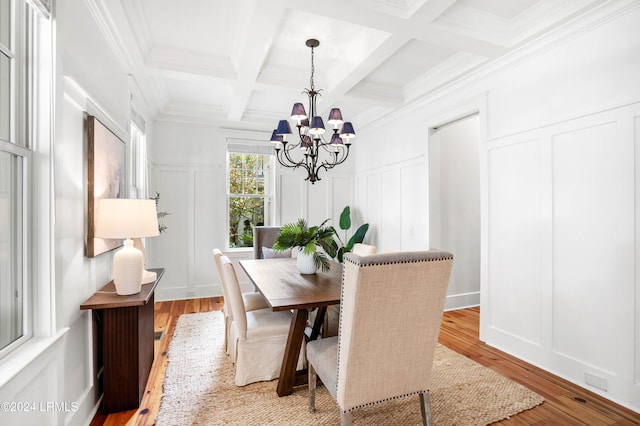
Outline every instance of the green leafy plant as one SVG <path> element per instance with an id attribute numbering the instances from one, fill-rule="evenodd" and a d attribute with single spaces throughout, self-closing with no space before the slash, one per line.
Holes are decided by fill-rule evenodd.
<path id="1" fill-rule="evenodd" d="M 340 244 L 335 257 L 337 258 L 338 262 L 342 263 L 344 254 L 351 251 L 356 243 L 362 243 L 369 228 L 369 224 L 365 223 L 358 228 L 345 245 L 337 233 L 335 234 Z M 340 216 L 340 224 L 339 222 L 340 229 L 344 230 L 344 238 L 347 239 L 347 232 L 351 227 L 351 222 L 350 207 L 346 206 L 343 210 Z"/>
<path id="2" fill-rule="evenodd" d="M 170 213 L 162 211 L 157 211 L 157 216 L 159 224 L 158 226 L 159 230 L 160 233 L 165 232 L 167 228 L 168 227 L 159 220 L 169 215 Z M 156 211 L 158 208 L 160 198 L 160 194 L 156 191 L 156 196 L 154 197 L 149 198 L 153 200 L 154 200 L 156 205 Z"/>
<path id="3" fill-rule="evenodd" d="M 335 229 L 331 226 L 324 226 L 330 219 L 325 220 L 321 225 L 309 227 L 305 219 L 300 219 L 296 222 L 283 225 L 275 242 L 273 247 L 276 252 L 281 252 L 290 248 L 298 247 L 304 253 L 308 255 L 313 255 L 314 262 L 317 268 L 326 271 L 330 269 L 330 258 L 334 258 L 337 253 L 337 245 L 333 237 L 336 233 Z M 324 252 L 318 250 L 318 246 L 322 248 Z"/>

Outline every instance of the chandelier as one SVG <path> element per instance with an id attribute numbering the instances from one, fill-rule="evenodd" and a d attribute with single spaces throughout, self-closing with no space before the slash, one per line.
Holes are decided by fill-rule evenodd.
<path id="1" fill-rule="evenodd" d="M 331 109 L 327 121 L 333 128 L 330 138 L 325 139 L 325 127 L 322 118 L 317 115 L 316 100 L 322 89 L 315 90 L 314 79 L 314 48 L 318 47 L 320 43 L 315 39 L 306 40 L 306 46 L 311 47 L 311 67 L 310 88 L 303 91 L 308 96 L 309 114 L 305 111 L 303 103 L 294 103 L 290 119 L 296 122 L 298 136 L 295 141 L 287 141 L 287 136 L 293 134 L 288 120 L 280 120 L 276 129 L 272 133 L 271 142 L 275 143 L 276 158 L 282 166 L 295 169 L 301 167 L 307 171 L 307 179 L 313 184 L 320 179 L 319 174 L 321 169 L 327 171 L 344 162 L 348 156 L 352 138 L 356 136 L 352 123 L 343 121 L 340 109 L 336 108 Z"/>

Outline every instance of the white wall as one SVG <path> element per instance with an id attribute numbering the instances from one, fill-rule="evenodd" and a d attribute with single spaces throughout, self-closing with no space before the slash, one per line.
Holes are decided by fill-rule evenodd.
<path id="1" fill-rule="evenodd" d="M 212 256 L 212 248 L 219 248 L 235 262 L 253 257 L 252 249 L 227 249 L 226 162 L 227 142 L 229 138 L 236 140 L 240 139 L 248 143 L 264 143 L 270 135 L 262 132 L 236 131 L 213 126 L 163 121 L 157 121 L 152 136 L 154 143 L 150 151 L 153 164 L 153 170 L 150 188 L 151 193 L 157 192 L 161 194 L 159 209 L 171 213 L 163 221 L 168 227 L 166 232 L 148 241 L 151 267 L 164 267 L 166 271 L 156 291 L 156 300 L 169 300 L 222 295 L 219 279 Z M 275 178 L 277 207 L 274 225 L 293 222 L 304 216 L 311 224 L 319 224 L 327 218 L 335 218 L 331 223 L 337 227 L 340 211 L 352 201 L 352 167 L 348 161 L 329 173 L 321 175 L 321 180 L 312 185 L 304 181 L 304 176 L 300 170 L 292 171 L 278 167 Z M 236 267 L 243 289 L 248 291 L 253 287 L 240 267 Z"/>
<path id="2" fill-rule="evenodd" d="M 47 319 L 55 335 L 66 333 L 22 369 L 8 382 L 0 387 L 0 400 L 34 403 L 36 410 L 28 412 L 2 413 L 2 424 L 41 425 L 88 425 L 98 408 L 99 398 L 94 361 L 91 311 L 80 311 L 80 305 L 111 279 L 112 252 L 91 259 L 84 256 L 84 247 L 86 216 L 86 150 L 83 125 L 85 112 L 96 116 L 127 143 L 131 102 L 145 105 L 131 90 L 128 72 L 100 31 L 87 2 L 80 0 L 60 0 L 55 3 L 56 50 L 54 83 L 55 87 L 55 130 L 53 148 L 53 173 L 42 177 L 41 185 L 53 185 L 55 201 L 51 203 L 55 210 L 43 209 L 54 224 L 51 246 L 44 244 L 36 250 L 42 256 L 53 256 L 55 276 L 38 278 L 54 281 L 51 291 L 53 317 Z M 39 302 L 48 304 L 47 295 L 39 295 Z M 47 409 L 47 403 L 59 404 L 55 409 Z M 42 270 L 37 273 L 46 274 L 50 270 Z"/>
<path id="3" fill-rule="evenodd" d="M 424 234 L 426 208 L 416 208 L 425 194 L 427 134 L 421 130 L 476 111 L 480 112 L 481 230 L 481 340 L 640 412 L 640 283 L 635 271 L 639 269 L 640 215 L 635 206 L 640 194 L 637 168 L 640 164 L 640 86 L 636 77 L 640 74 L 640 8 L 634 7 L 621 14 L 608 16 L 605 7 L 592 16 L 596 24 L 578 28 L 579 22 L 561 29 L 557 35 L 527 46 L 504 62 L 474 73 L 467 80 L 420 101 L 393 117 L 394 126 L 367 129 L 359 134 L 371 148 L 357 156 L 358 206 L 375 227 L 381 249 L 426 247 L 429 236 Z M 422 170 L 408 182 L 399 178 L 410 172 L 415 164 Z M 391 141 L 402 141 L 402 149 L 390 153 Z M 407 229 L 419 230 L 407 240 Z"/>

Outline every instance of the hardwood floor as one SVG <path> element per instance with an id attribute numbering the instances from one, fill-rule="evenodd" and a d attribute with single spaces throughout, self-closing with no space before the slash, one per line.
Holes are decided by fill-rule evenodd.
<path id="1" fill-rule="evenodd" d="M 640 425 L 640 415 L 523 361 L 488 346 L 478 340 L 480 308 L 470 308 L 456 311 L 445 312 L 441 329 L 440 340 L 442 344 L 507 377 L 531 389 L 544 397 L 546 402 L 539 406 L 496 424 L 513 426 L 520 425 Z M 111 414 L 106 416 L 98 412 L 91 423 L 92 426 L 109 425 L 153 425 L 160 405 L 163 378 L 166 367 L 166 354 L 178 317 L 184 313 L 203 312 L 222 309 L 223 303 L 220 297 L 155 303 L 155 321 L 156 331 L 165 333 L 163 338 L 156 342 L 156 353 L 155 358 L 140 409 Z"/>

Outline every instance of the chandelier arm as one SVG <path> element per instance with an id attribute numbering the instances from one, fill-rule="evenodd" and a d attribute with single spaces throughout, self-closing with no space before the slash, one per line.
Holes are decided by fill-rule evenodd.
<path id="1" fill-rule="evenodd" d="M 284 165 L 287 167 L 296 168 L 301 166 L 305 166 L 306 169 L 306 159 L 303 159 L 299 161 L 294 161 L 289 154 L 290 151 L 294 149 L 299 145 L 297 144 L 294 145 L 289 145 L 289 147 L 288 148 L 284 150 L 283 155 L 284 153 L 284 158 L 291 164 L 289 165 Z"/>
<path id="2" fill-rule="evenodd" d="M 286 148 L 282 150 L 277 150 L 277 154 L 276 157 L 278 161 L 282 166 L 295 169 L 299 167 L 303 167 L 308 170 L 306 163 L 302 161 L 296 162 L 289 156 L 288 151 L 292 148 Z"/>
<path id="3" fill-rule="evenodd" d="M 293 149 L 298 145 L 290 145 L 290 147 L 285 149 L 281 153 L 278 149 L 276 157 L 279 163 L 285 167 L 294 169 L 294 170 L 300 167 L 304 168 L 307 172 L 307 178 L 304 180 L 309 180 L 313 183 L 319 179 L 317 176 L 317 172 L 315 169 L 315 163 L 313 166 L 309 165 L 309 154 L 304 154 L 304 160 L 300 160 L 298 163 L 292 160 L 288 153 L 292 149 Z M 290 163 L 285 163 L 284 159 L 285 160 Z"/>
<path id="4" fill-rule="evenodd" d="M 334 156 L 334 160 L 331 164 L 325 160 L 322 165 L 326 165 L 325 170 L 328 170 L 327 167 L 330 169 L 345 162 L 348 157 L 349 151 L 349 145 L 347 145 L 346 148 L 339 148 L 340 152 L 331 152 Z"/>

